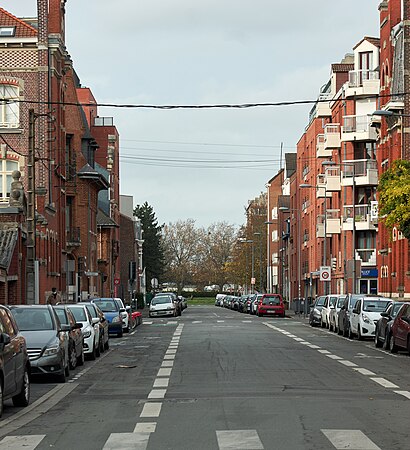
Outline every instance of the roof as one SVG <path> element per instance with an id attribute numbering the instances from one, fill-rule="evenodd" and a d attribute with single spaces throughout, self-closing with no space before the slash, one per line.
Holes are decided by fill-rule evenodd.
<path id="1" fill-rule="evenodd" d="M 99 183 L 101 189 L 108 189 L 109 185 L 109 183 L 105 177 L 87 163 L 78 171 L 77 176 L 82 179 L 88 179 L 96 182 Z"/>
<path id="2" fill-rule="evenodd" d="M 375 37 L 366 36 L 358 43 L 357 43 L 353 49 L 353 50 L 357 48 L 362 42 L 366 40 L 372 44 L 377 47 L 380 47 L 380 39 Z"/>
<path id="3" fill-rule="evenodd" d="M 268 182 L 268 183 L 272 183 L 277 177 L 283 174 L 284 170 L 283 168 L 280 168 L 276 174 L 276 175 L 273 176 Z"/>
<path id="4" fill-rule="evenodd" d="M 297 166 L 297 153 L 286 153 L 285 155 L 286 169 L 286 178 L 290 178 L 291 175 L 296 172 Z"/>
<path id="5" fill-rule="evenodd" d="M 114 227 L 118 227 L 117 223 L 112 219 L 105 214 L 104 212 L 99 209 L 97 213 L 97 226 L 100 227 L 107 228 Z"/>
<path id="6" fill-rule="evenodd" d="M 36 29 L 27 23 L 13 15 L 4 9 L 0 7 L 0 27 L 15 27 L 15 35 L 12 37 L 22 38 L 33 37 L 37 37 L 38 33 Z"/>
<path id="7" fill-rule="evenodd" d="M 342 72 L 348 72 L 354 70 L 354 64 L 352 63 L 335 63 L 331 65 L 331 69 L 333 73 Z"/>
<path id="8" fill-rule="evenodd" d="M 9 229 L 7 230 L 0 230 L 0 267 L 8 270 L 14 251 L 17 240 L 18 235 L 18 231 L 15 229 Z"/>

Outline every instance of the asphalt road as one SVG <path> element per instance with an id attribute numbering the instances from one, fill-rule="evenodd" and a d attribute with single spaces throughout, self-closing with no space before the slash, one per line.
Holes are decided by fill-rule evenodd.
<path id="1" fill-rule="evenodd" d="M 95 362 L 89 363 L 74 372 L 69 382 L 64 385 L 45 383 L 33 384 L 34 403 L 26 409 L 13 408 L 7 401 L 4 418 L 0 423 L 0 450 L 30 449 L 119 449 L 178 450 L 301 449 L 410 450 L 409 428 L 410 406 L 410 358 L 404 353 L 393 355 L 375 348 L 372 341 L 350 341 L 325 330 L 309 327 L 304 319 L 259 318 L 216 307 L 191 306 L 177 319 L 146 319 L 134 334 L 111 340 L 111 349 Z"/>

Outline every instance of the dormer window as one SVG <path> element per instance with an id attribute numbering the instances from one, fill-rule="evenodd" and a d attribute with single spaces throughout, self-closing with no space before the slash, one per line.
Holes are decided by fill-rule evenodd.
<path id="1" fill-rule="evenodd" d="M 13 37 L 15 34 L 15 27 L 10 27 L 0 26 L 0 37 Z"/>

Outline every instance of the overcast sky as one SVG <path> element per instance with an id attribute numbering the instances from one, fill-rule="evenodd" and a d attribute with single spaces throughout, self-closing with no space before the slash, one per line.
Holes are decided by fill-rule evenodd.
<path id="1" fill-rule="evenodd" d="M 83 85 L 91 88 L 98 102 L 114 104 L 220 104 L 314 100 L 329 77 L 331 64 L 340 61 L 363 36 L 379 36 L 378 0 L 311 1 L 237 0 L 66 0 L 66 44 Z M 311 105 L 246 109 L 164 110 L 100 108 L 99 116 L 112 116 L 120 135 L 121 193 L 134 196 L 134 205 L 148 201 L 154 208 L 160 224 L 193 217 L 199 225 L 205 226 L 218 221 L 227 221 L 239 225 L 245 222 L 244 208 L 249 200 L 265 190 L 265 183 L 276 174 L 280 166 L 280 147 L 283 142 L 283 153 L 293 151 L 307 123 Z M 36 0 L 1 0 L 1 6 L 18 17 L 36 15 Z"/>

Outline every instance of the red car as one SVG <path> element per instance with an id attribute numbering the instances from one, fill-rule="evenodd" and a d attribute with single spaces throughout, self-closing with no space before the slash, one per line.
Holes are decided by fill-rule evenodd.
<path id="1" fill-rule="evenodd" d="M 280 294 L 264 294 L 260 299 L 257 308 L 256 312 L 257 316 L 270 315 L 277 315 L 281 317 L 285 317 L 285 309 L 284 305 L 283 300 Z"/>
<path id="2" fill-rule="evenodd" d="M 406 349 L 410 353 L 410 303 L 404 303 L 396 316 L 391 327 L 389 338 L 389 348 L 392 353 L 396 352 L 400 349 Z"/>

